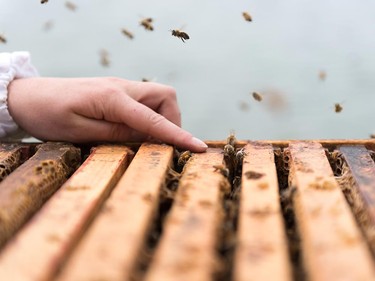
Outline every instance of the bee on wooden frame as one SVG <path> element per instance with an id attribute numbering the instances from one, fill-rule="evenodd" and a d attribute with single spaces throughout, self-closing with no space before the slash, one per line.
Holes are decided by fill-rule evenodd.
<path id="1" fill-rule="evenodd" d="M 224 177 L 228 178 L 229 176 L 229 169 L 227 168 L 223 165 L 213 165 L 214 170 L 215 172 L 217 171 L 221 173 Z"/>
<path id="2" fill-rule="evenodd" d="M 243 12 L 242 14 L 245 20 L 251 22 L 252 20 L 252 18 L 248 12 Z"/>
<path id="3" fill-rule="evenodd" d="M 171 30 L 172 36 L 174 36 L 181 39 L 184 43 L 185 41 L 183 40 L 187 40 L 190 39 L 189 35 L 185 32 L 177 29 L 173 30 Z"/>
<path id="4" fill-rule="evenodd" d="M 182 152 L 179 157 L 178 160 L 178 166 L 182 166 L 185 165 L 188 160 L 189 160 L 192 155 L 190 151 L 188 150 L 183 152 Z"/>
<path id="5" fill-rule="evenodd" d="M 154 30 L 153 24 L 152 26 L 153 19 L 151 18 L 145 18 L 140 21 L 140 25 L 144 27 L 146 31 L 147 30 L 152 31 Z"/>

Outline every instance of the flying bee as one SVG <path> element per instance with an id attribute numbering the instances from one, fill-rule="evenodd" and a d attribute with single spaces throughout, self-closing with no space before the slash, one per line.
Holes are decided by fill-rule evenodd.
<path id="1" fill-rule="evenodd" d="M 189 35 L 185 32 L 177 29 L 173 30 L 171 30 L 172 36 L 174 36 L 181 39 L 184 43 L 185 41 L 183 40 L 187 40 L 190 39 Z"/>
<path id="2" fill-rule="evenodd" d="M 229 177 L 229 169 L 227 168 L 223 165 L 213 165 L 214 170 L 215 172 L 218 171 L 225 177 Z"/>
<path id="3" fill-rule="evenodd" d="M 178 162 L 178 166 L 182 166 L 186 164 L 186 163 L 190 158 L 192 155 L 190 151 L 188 150 L 183 152 L 180 154 L 177 164 Z"/>
<path id="4" fill-rule="evenodd" d="M 325 71 L 323 70 L 321 70 L 318 75 L 320 80 L 323 81 L 325 80 L 327 75 Z"/>
<path id="5" fill-rule="evenodd" d="M 107 67 L 108 67 L 110 63 L 109 56 L 108 52 L 106 50 L 102 49 L 101 51 L 100 49 L 100 62 L 102 66 Z"/>
<path id="6" fill-rule="evenodd" d="M 375 134 L 370 134 L 370 138 L 373 139 L 375 139 Z"/>
<path id="7" fill-rule="evenodd" d="M 0 42 L 6 44 L 7 43 L 7 39 L 5 38 L 6 37 L 0 34 Z"/>
<path id="8" fill-rule="evenodd" d="M 50 20 L 46 21 L 43 25 L 43 29 L 46 31 L 50 30 L 53 26 L 54 24 L 52 20 Z"/>
<path id="9" fill-rule="evenodd" d="M 41 0 L 41 4 L 47 3 L 49 1 L 47 0 Z"/>
<path id="10" fill-rule="evenodd" d="M 77 6 L 73 3 L 69 1 L 66 1 L 65 4 L 66 8 L 72 11 L 75 11 L 77 8 Z"/>
<path id="11" fill-rule="evenodd" d="M 257 92 L 253 92 L 252 95 L 255 100 L 259 102 L 262 101 L 263 98 L 262 95 Z"/>
<path id="12" fill-rule="evenodd" d="M 242 14 L 245 20 L 251 22 L 252 20 L 252 18 L 248 12 L 243 12 Z"/>
<path id="13" fill-rule="evenodd" d="M 133 39 L 134 37 L 133 33 L 124 28 L 121 29 L 122 34 L 129 38 L 129 39 Z"/>
<path id="14" fill-rule="evenodd" d="M 336 113 L 340 113 L 343 109 L 342 105 L 339 103 L 335 103 L 335 111 Z"/>
<path id="15" fill-rule="evenodd" d="M 152 26 L 153 19 L 151 18 L 145 18 L 140 21 L 140 25 L 142 25 L 146 30 L 153 31 L 154 29 L 153 24 Z"/>

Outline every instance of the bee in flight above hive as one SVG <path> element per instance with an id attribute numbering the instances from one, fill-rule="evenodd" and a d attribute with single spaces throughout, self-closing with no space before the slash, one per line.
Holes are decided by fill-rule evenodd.
<path id="1" fill-rule="evenodd" d="M 172 34 L 172 36 L 174 36 L 181 39 L 184 43 L 185 41 L 183 40 L 187 40 L 191 38 L 189 36 L 186 32 L 176 29 L 175 30 L 171 30 Z"/>
<path id="2" fill-rule="evenodd" d="M 65 3 L 66 8 L 72 11 L 76 11 L 77 7 L 73 2 L 67 1 Z"/>
<path id="3" fill-rule="evenodd" d="M 124 28 L 121 29 L 122 34 L 129 38 L 129 39 L 133 39 L 134 37 L 133 33 Z"/>
<path id="4" fill-rule="evenodd" d="M 7 44 L 7 39 L 5 38 L 6 37 L 0 34 L 0 42 L 5 44 L 6 42 Z"/>
<path id="5" fill-rule="evenodd" d="M 154 30 L 153 24 L 152 26 L 153 18 L 148 17 L 150 18 L 145 18 L 140 21 L 140 25 L 144 27 L 146 31 L 147 30 L 152 31 Z"/>
<path id="6" fill-rule="evenodd" d="M 336 113 L 340 113 L 343 109 L 342 105 L 339 103 L 335 103 L 335 111 Z"/>
<path id="7" fill-rule="evenodd" d="M 243 12 L 242 14 L 245 20 L 251 22 L 252 20 L 252 18 L 248 12 Z"/>
<path id="8" fill-rule="evenodd" d="M 262 95 L 257 92 L 253 92 L 252 95 L 255 100 L 259 102 L 262 101 L 263 98 Z"/>

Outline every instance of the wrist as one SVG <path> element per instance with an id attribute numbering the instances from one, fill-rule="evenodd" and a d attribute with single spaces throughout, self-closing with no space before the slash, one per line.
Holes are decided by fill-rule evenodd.
<path id="1" fill-rule="evenodd" d="M 30 56 L 28 52 L 14 52 L 12 53 L 0 53 L 0 138 L 16 136 L 16 134 L 18 139 L 19 137 L 20 128 L 13 119 L 9 112 L 8 107 L 8 87 L 11 82 L 16 79 L 22 78 L 33 77 L 38 76 L 38 72 L 30 62 Z"/>

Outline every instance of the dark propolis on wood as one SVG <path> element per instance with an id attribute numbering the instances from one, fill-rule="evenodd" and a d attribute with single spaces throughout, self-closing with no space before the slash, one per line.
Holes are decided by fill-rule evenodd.
<path id="1" fill-rule="evenodd" d="M 60 143 L 44 143 L 38 147 L 36 153 L 30 159 L 20 166 L 0 183 L 0 247 L 41 207 L 44 203 L 62 184 L 78 166 L 80 162 L 80 150 L 71 145 Z"/>

